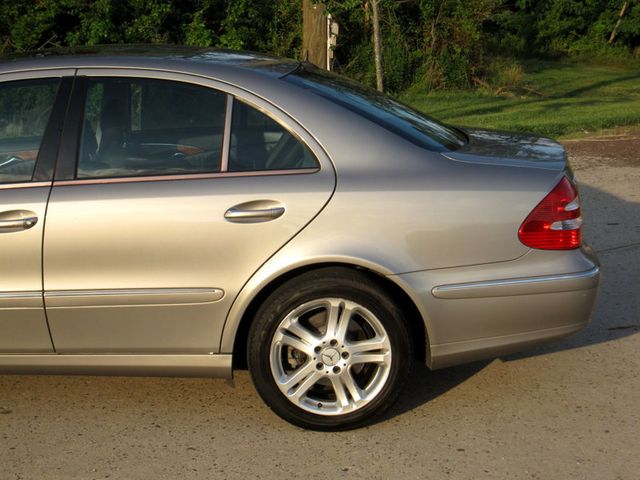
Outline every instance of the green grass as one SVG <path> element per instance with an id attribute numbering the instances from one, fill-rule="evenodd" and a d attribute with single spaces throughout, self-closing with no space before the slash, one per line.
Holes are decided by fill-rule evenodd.
<path id="1" fill-rule="evenodd" d="M 605 66 L 566 62 L 540 62 L 528 61 L 523 64 L 525 72 L 521 86 L 525 87 L 497 95 L 488 89 L 473 91 L 457 91 L 422 93 L 414 86 L 401 97 L 403 101 L 439 120 L 456 125 L 528 132 L 555 137 L 572 137 L 611 128 L 640 125 L 640 64 Z"/>

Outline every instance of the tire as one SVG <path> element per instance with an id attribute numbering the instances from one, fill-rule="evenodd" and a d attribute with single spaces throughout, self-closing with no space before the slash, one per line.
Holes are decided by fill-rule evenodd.
<path id="1" fill-rule="evenodd" d="M 407 379 L 412 355 L 412 348 L 404 315 L 379 285 L 362 272 L 345 268 L 331 267 L 305 273 L 286 282 L 269 295 L 258 310 L 249 332 L 248 343 L 248 367 L 257 391 L 270 408 L 283 419 L 302 427 L 317 430 L 345 430 L 370 424 L 395 402 Z"/>

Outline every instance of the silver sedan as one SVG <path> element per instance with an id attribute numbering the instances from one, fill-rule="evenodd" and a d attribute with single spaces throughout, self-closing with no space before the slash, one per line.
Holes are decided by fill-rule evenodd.
<path id="1" fill-rule="evenodd" d="M 581 204 L 562 146 L 548 139 L 508 133 L 445 126 L 389 98 L 306 64 L 254 54 L 173 47 L 124 47 L 42 52 L 0 59 L 0 373 L 232 376 L 233 368 L 248 367 L 259 393 L 276 414 L 297 425 L 317 429 L 351 429 L 376 419 L 399 396 L 414 358 L 435 369 L 513 352 L 576 332 L 588 322 L 598 288 L 599 270 L 595 256 L 581 241 Z"/>

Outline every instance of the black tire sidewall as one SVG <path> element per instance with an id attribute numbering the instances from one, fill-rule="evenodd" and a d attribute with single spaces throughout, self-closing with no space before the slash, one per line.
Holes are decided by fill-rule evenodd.
<path id="1" fill-rule="evenodd" d="M 364 425 L 376 419 L 394 402 L 406 380 L 410 365 L 411 349 L 406 323 L 403 314 L 380 287 L 361 272 L 326 272 L 313 272 L 287 282 L 271 294 L 259 309 L 249 333 L 248 356 L 249 369 L 256 389 L 268 406 L 277 414 L 286 420 L 299 426 L 319 430 L 344 430 Z M 288 313 L 304 303 L 318 299 L 331 297 L 348 299 L 362 305 L 374 314 L 382 324 L 390 340 L 392 355 L 392 362 L 388 378 L 383 388 L 371 402 L 356 411 L 342 415 L 329 416 L 314 414 L 291 403 L 278 388 L 272 374 L 270 364 L 270 349 L 272 339 L 279 325 Z"/>

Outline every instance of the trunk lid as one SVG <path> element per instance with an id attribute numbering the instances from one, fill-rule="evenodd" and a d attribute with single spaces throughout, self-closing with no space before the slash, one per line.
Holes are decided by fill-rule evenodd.
<path id="1" fill-rule="evenodd" d="M 455 161 L 483 164 L 539 168 L 560 171 L 567 169 L 566 152 L 563 146 L 557 142 L 547 138 L 512 132 L 506 132 L 477 129 L 461 129 L 468 137 L 468 143 L 455 151 L 442 152 L 444 156 Z"/>

